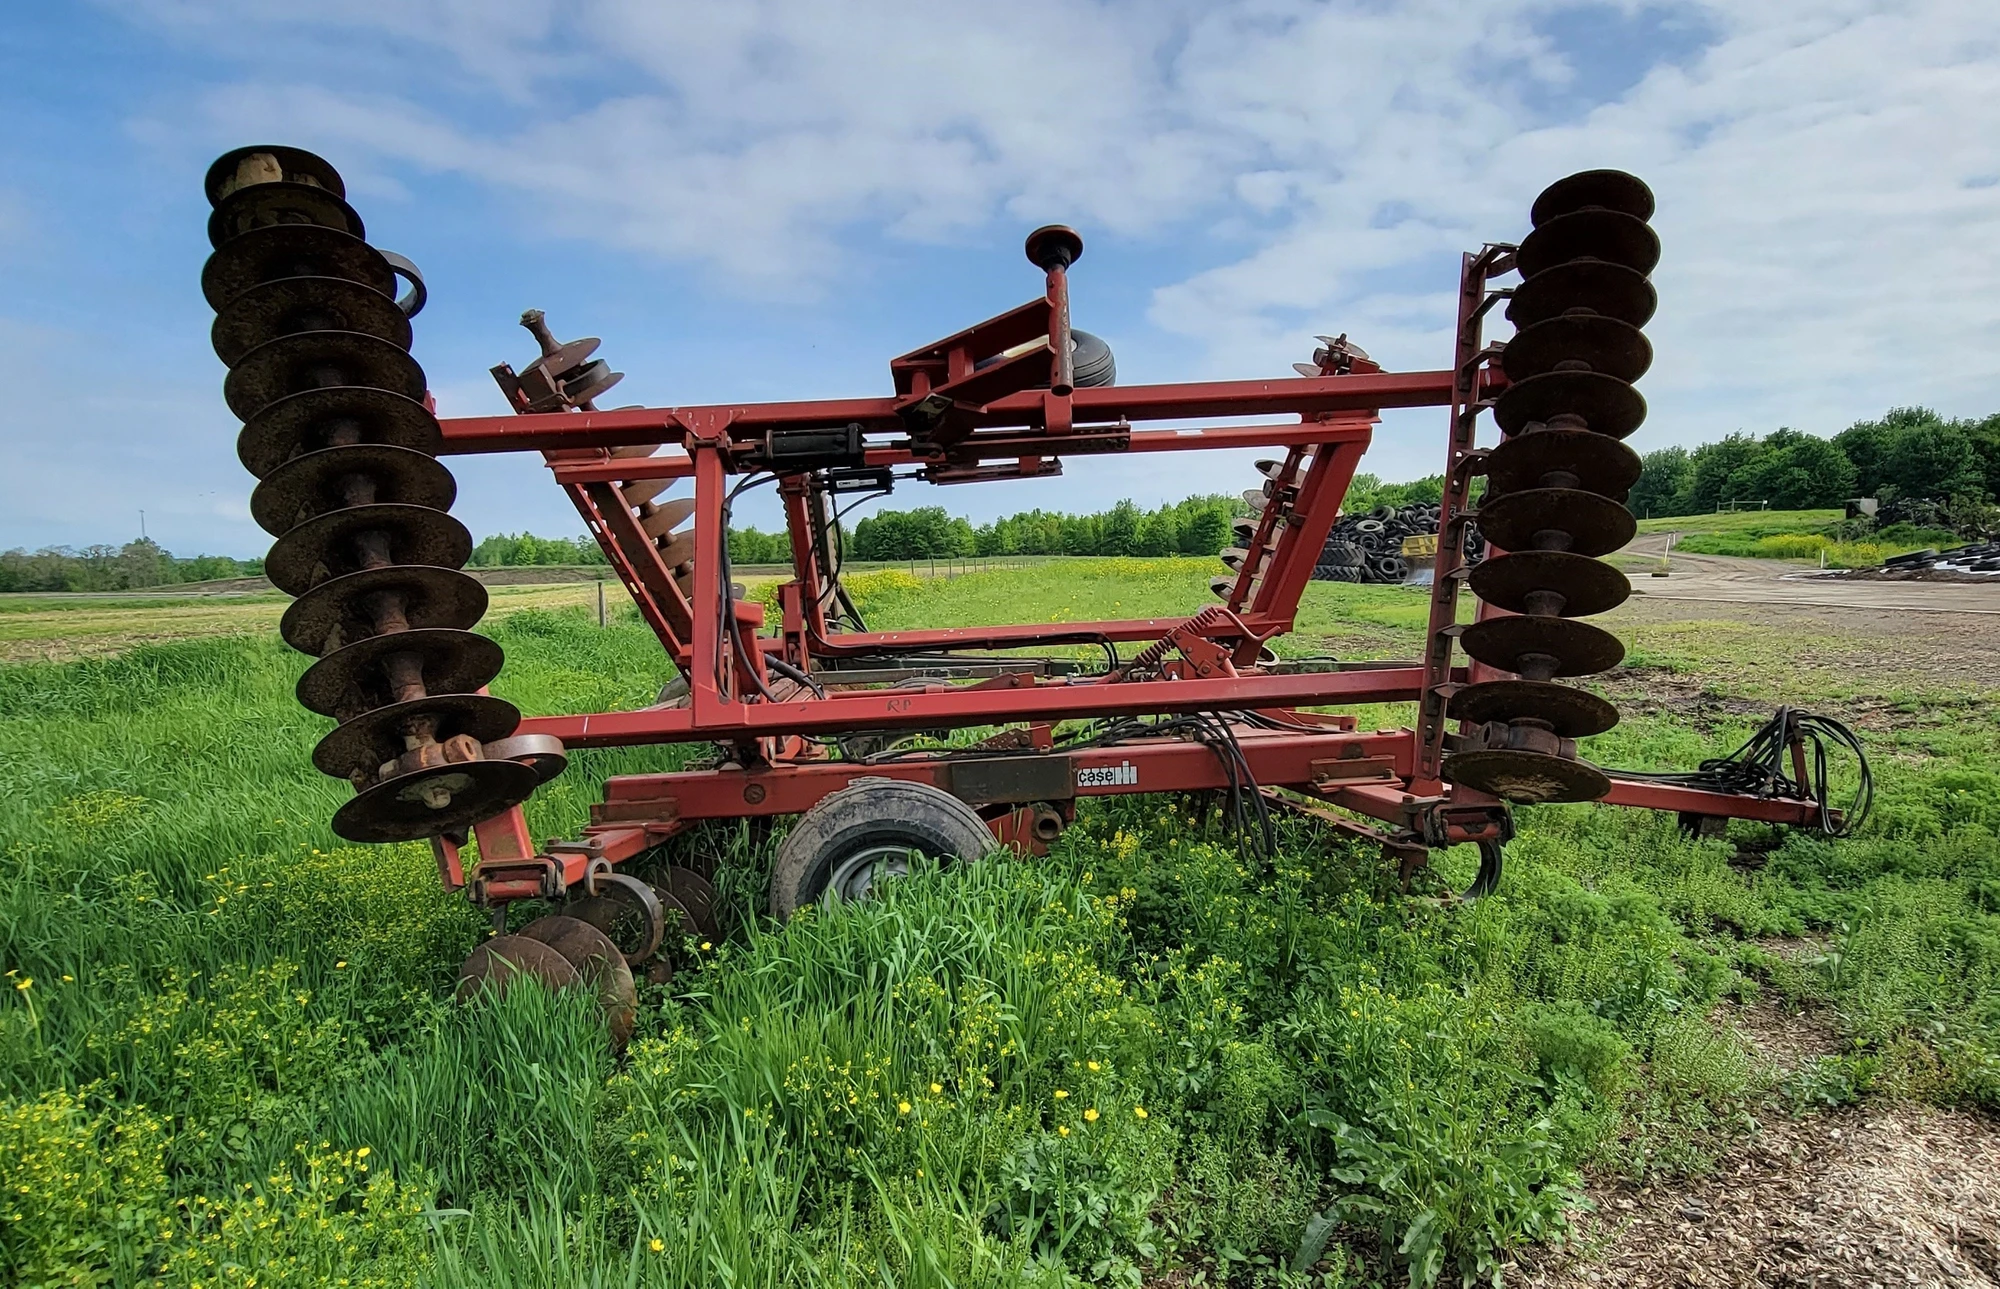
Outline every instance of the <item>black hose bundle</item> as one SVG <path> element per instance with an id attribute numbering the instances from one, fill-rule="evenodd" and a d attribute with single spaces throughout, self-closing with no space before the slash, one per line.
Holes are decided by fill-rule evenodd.
<path id="1" fill-rule="evenodd" d="M 1814 802 L 1818 807 L 1821 831 L 1831 838 L 1851 835 L 1865 820 L 1873 804 L 1872 774 L 1861 742 L 1851 729 L 1833 718 L 1782 707 L 1740 747 L 1726 757 L 1704 760 L 1696 770 L 1686 772 L 1606 771 L 1615 777 L 1678 785 L 1731 794 Z M 1853 798 L 1836 823 L 1829 797 L 1830 752 L 1837 748 L 1853 754 L 1859 772 Z M 1811 760 L 1806 783 L 1792 777 L 1790 752 L 1794 736 L 1806 742 Z"/>

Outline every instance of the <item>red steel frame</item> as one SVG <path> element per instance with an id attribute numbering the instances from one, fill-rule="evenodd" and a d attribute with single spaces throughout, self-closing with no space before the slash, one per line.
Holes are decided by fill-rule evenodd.
<path id="1" fill-rule="evenodd" d="M 736 749 L 727 768 L 613 777 L 581 841 L 535 845 L 519 806 L 476 827 L 482 861 L 472 895 L 481 903 L 553 896 L 581 880 L 592 861 L 623 862 L 697 821 L 799 813 L 858 776 L 898 777 L 958 789 L 964 758 L 916 755 L 876 764 L 833 760 L 803 737 L 873 730 L 1018 725 L 1051 757 L 1053 724 L 1064 720 L 1192 712 L 1260 711 L 1288 728 L 1242 727 L 1238 739 L 1256 783 L 1342 808 L 1388 827 L 1347 826 L 1397 849 L 1507 839 L 1512 824 L 1504 802 L 1441 781 L 1446 697 L 1471 676 L 1452 664 L 1478 415 L 1506 384 L 1480 334 L 1483 315 L 1499 297 L 1490 280 L 1512 270 L 1512 247 L 1490 246 L 1463 261 L 1455 359 L 1449 370 L 1388 373 L 1359 358 L 1347 373 L 1264 380 L 1069 388 L 1067 283 L 1061 266 L 1049 269 L 1047 296 L 891 363 L 898 393 L 880 398 L 508 415 L 443 421 L 446 454 L 540 451 L 690 688 L 686 705 L 525 719 L 520 733 L 553 735 L 569 748 L 708 741 Z M 1283 452 L 1285 461 L 1224 604 L 1189 617 L 872 632 L 833 630 L 823 609 L 828 578 L 814 539 L 814 496 L 797 473 L 781 481 L 796 578 L 781 591 L 784 622 L 762 635 L 762 605 L 725 600 L 724 512 L 732 475 L 756 468 L 776 435 L 859 426 L 865 467 L 918 468 L 934 483 L 1044 476 L 1071 456 L 1263 447 Z M 1293 628 L 1299 602 L 1382 408 L 1449 408 L 1448 459 L 1426 655 L 1421 661 L 1296 671 L 1258 663 L 1264 642 Z M 1080 641 L 1155 646 L 1148 675 L 1047 676 L 1028 658 L 982 657 L 996 673 L 973 684 L 803 690 L 774 702 L 764 691 L 771 657 L 838 685 L 829 661 L 884 651 L 992 651 L 1075 645 Z M 1066 794 L 1045 774 L 1037 790 L 1065 815 L 1077 796 L 1224 788 L 1224 770 L 1209 748 L 1179 738 L 1151 737 L 1059 756 Z M 1802 825 L 1818 822 L 1814 805 L 1614 778 L 1609 804 Z M 684 594 L 622 490 L 655 479 L 694 481 L 693 587 Z M 1318 706 L 1416 702 L 1419 728 L 1359 731 L 1351 718 L 1306 712 Z M 1026 841 L 1027 801 L 979 801 L 1003 839 Z M 436 846 L 446 883 L 464 883 L 455 844 Z M 977 362 L 1027 340 L 1032 353 L 994 365 Z M 1173 421 L 1264 417 L 1256 424 L 1177 426 Z M 653 445 L 655 455 L 618 455 L 614 450 Z"/>

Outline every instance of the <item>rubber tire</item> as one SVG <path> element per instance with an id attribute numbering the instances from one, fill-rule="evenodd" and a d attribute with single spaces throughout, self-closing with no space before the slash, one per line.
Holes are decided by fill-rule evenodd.
<path id="1" fill-rule="evenodd" d="M 1075 388 L 1114 386 L 1116 379 L 1115 358 L 1107 342 L 1092 333 L 1071 329 L 1072 380 Z M 975 365 L 975 370 L 982 370 L 1001 361 L 999 356 L 983 359 Z"/>
<path id="2" fill-rule="evenodd" d="M 828 795 L 802 815 L 781 846 L 772 873 L 769 898 L 771 914 L 780 921 L 788 920 L 801 907 L 817 902 L 838 862 L 857 851 L 882 844 L 902 844 L 935 859 L 972 862 L 986 855 L 997 843 L 977 813 L 962 800 L 927 784 L 871 776 L 852 781 L 848 787 Z"/>
<path id="3" fill-rule="evenodd" d="M 1091 333 L 1072 329 L 1072 374 L 1074 386 L 1080 389 L 1115 385 L 1116 373 L 1114 354 L 1107 342 Z"/>

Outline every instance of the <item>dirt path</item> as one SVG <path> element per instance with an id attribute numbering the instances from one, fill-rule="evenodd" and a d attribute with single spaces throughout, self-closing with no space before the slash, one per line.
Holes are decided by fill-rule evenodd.
<path id="1" fill-rule="evenodd" d="M 1637 591 L 1651 600 L 1872 609 L 1902 613 L 1950 613 L 2000 616 L 2000 581 L 1986 584 L 1845 581 L 1817 577 L 1809 570 L 1787 562 L 1673 552 L 1669 557 L 1671 572 L 1667 578 L 1648 577 L 1639 567 L 1627 567 Z M 1639 537 L 1623 551 L 1628 556 L 1660 556 L 1668 541 L 1665 534 L 1650 534 Z"/>
<path id="2" fill-rule="evenodd" d="M 1758 1131 L 1724 1157 L 1710 1176 L 1638 1186 L 1603 1178 L 1589 1186 L 1590 1211 L 1577 1215 L 1570 1248 L 1529 1250 L 1507 1280 L 1534 1289 L 1731 1289 L 1770 1286 L 1797 1289 L 1857 1286 L 2000 1287 L 2000 1120 L 1990 1115 L 1873 1099 L 1862 1105 L 1792 1117 L 1774 1105 L 1758 1110 Z M 1819 1013 L 1785 1014 L 1768 1000 L 1722 1010 L 1773 1080 L 1840 1049 L 1838 1039 Z"/>

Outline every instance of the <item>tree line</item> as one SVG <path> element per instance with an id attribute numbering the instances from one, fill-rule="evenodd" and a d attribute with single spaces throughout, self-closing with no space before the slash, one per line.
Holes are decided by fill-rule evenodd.
<path id="1" fill-rule="evenodd" d="M 240 560 L 224 556 L 176 557 L 151 540 L 143 538 L 120 545 L 96 544 L 82 548 L 48 547 L 33 551 L 18 548 L 0 552 L 0 592 L 85 592 L 142 589 L 226 578 L 261 576 L 264 567 L 262 559 Z"/>
<path id="2" fill-rule="evenodd" d="M 1072 513 L 1038 509 L 1015 513 L 977 526 L 936 506 L 876 513 L 855 525 L 847 550 L 853 559 L 888 561 L 967 556 L 1050 555 L 1162 557 L 1175 555 L 1214 556 L 1231 542 L 1230 520 L 1250 512 L 1240 495 L 1198 495 L 1152 509 L 1142 509 L 1127 498 L 1100 512 Z M 1357 474 L 1344 507 L 1351 511 L 1437 500 L 1442 491 L 1441 475 L 1402 484 L 1386 484 L 1374 475 Z M 776 559 L 789 558 L 781 535 Z"/>
<path id="3" fill-rule="evenodd" d="M 518 534 L 496 534 L 482 539 L 475 547 L 467 564 L 477 567 L 508 567 L 593 564 L 606 565 L 608 560 L 600 546 L 589 535 L 570 538 L 546 538 L 523 532 Z"/>
<path id="4" fill-rule="evenodd" d="M 1020 512 L 977 525 L 938 506 L 882 511 L 859 520 L 847 534 L 845 557 L 856 560 L 888 562 L 974 556 L 1047 555 L 1214 556 L 1230 543 L 1230 520 L 1250 510 L 1239 495 L 1203 495 L 1145 510 L 1128 498 L 1101 512 L 1075 513 L 1038 509 Z M 487 536 L 475 549 L 469 563 L 479 567 L 606 564 L 603 552 L 590 537 L 546 538 L 524 533 Z M 1385 483 L 1373 474 L 1356 474 L 1343 507 L 1350 512 L 1437 501 L 1443 488 L 1441 475 L 1404 483 Z M 731 561 L 738 565 L 788 564 L 791 557 L 788 534 L 734 526 L 727 534 Z"/>
<path id="5" fill-rule="evenodd" d="M 1924 407 L 1893 408 L 1880 419 L 1858 422 L 1828 440 L 1785 427 L 1761 437 L 1740 432 L 1694 448 L 1668 447 L 1644 455 L 1642 475 L 1629 496 L 1628 507 L 1639 517 L 1707 514 L 1733 503 L 1766 504 L 1772 509 L 1810 509 L 1840 506 L 1851 498 L 1874 497 L 1886 504 L 1930 501 L 1962 509 L 1982 507 L 2000 495 L 2000 413 L 1979 420 L 1947 419 Z"/>

